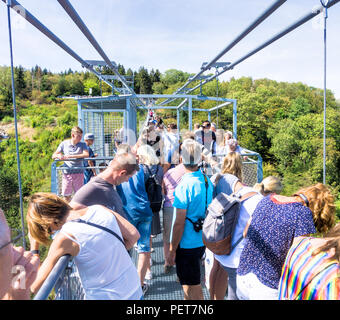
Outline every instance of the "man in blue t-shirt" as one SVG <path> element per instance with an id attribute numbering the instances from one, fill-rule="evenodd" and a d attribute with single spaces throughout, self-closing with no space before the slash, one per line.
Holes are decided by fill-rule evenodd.
<path id="1" fill-rule="evenodd" d="M 202 224 L 206 214 L 206 209 L 212 200 L 213 192 L 213 185 L 209 178 L 202 173 L 198 168 L 201 158 L 201 145 L 192 139 L 188 139 L 183 142 L 181 152 L 181 157 L 186 173 L 175 190 L 174 195 L 175 196 L 173 206 L 176 211 L 175 220 L 172 231 L 169 255 L 167 260 L 169 265 L 176 263 L 176 271 L 184 292 L 184 296 L 186 300 L 198 300 L 203 299 L 203 294 L 200 282 L 200 262 L 205 250 L 202 238 Z"/>

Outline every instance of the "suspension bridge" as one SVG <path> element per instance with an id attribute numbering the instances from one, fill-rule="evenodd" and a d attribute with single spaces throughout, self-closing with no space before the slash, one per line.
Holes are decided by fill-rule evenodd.
<path id="1" fill-rule="evenodd" d="M 324 24 L 324 50 L 323 54 L 324 72 L 324 88 L 323 179 L 325 184 L 326 170 L 325 164 L 326 152 L 326 53 L 327 45 L 326 41 L 328 10 L 340 2 L 340 0 L 320 1 L 320 7 L 308 11 L 305 15 L 259 45 L 232 62 L 220 61 L 226 54 L 276 11 L 285 4 L 286 0 L 274 1 L 221 51 L 212 59 L 208 62 L 203 62 L 197 73 L 189 78 L 184 85 L 171 94 L 165 95 L 148 95 L 136 94 L 133 88 L 133 83 L 130 78 L 119 73 L 117 63 L 109 58 L 86 24 L 68 0 L 57 0 L 60 5 L 96 51 L 102 60 L 87 60 L 83 58 L 16 0 L 1 0 L 7 7 L 10 58 L 12 74 L 12 87 L 16 142 L 17 170 L 19 186 L 22 233 L 25 234 L 23 207 L 19 146 L 17 124 L 17 111 L 13 68 L 14 64 L 13 55 L 11 16 L 11 10 L 22 17 L 69 55 L 79 62 L 82 67 L 97 76 L 100 81 L 105 83 L 112 88 L 111 96 L 85 97 L 70 97 L 78 102 L 78 125 L 85 132 L 93 132 L 97 138 L 93 150 L 100 156 L 96 159 L 111 160 L 114 156 L 109 133 L 123 128 L 127 143 L 133 144 L 144 126 L 138 128 L 137 117 L 137 110 L 175 110 L 177 117 L 177 126 L 179 130 L 184 129 L 192 130 L 192 116 L 194 112 L 205 112 L 209 121 L 212 114 L 222 108 L 232 108 L 233 120 L 232 128 L 234 138 L 237 139 L 237 100 L 219 97 L 208 97 L 202 94 L 202 87 L 226 72 L 234 69 L 240 64 L 263 49 L 279 40 L 315 17 L 323 14 Z M 36 300 L 48 299 L 52 292 L 55 299 L 82 299 L 83 295 L 81 286 L 74 265 L 70 256 L 64 256 L 59 261 L 36 296 Z M 183 299 L 181 287 L 176 280 L 175 272 L 168 274 L 162 273 L 163 257 L 161 234 L 153 239 L 154 252 L 152 256 L 153 262 L 152 268 L 154 276 L 151 287 L 145 299 L 176 300 Z M 250 150 L 245 150 L 248 159 L 244 166 L 248 168 L 249 185 L 262 181 L 262 160 L 259 154 Z M 52 164 L 51 183 L 51 191 L 60 195 L 60 170 L 56 160 Z M 188 128 L 180 128 L 180 119 L 184 113 L 188 118 Z M 208 109 L 200 106 L 205 101 L 216 101 L 216 106 Z M 114 74 L 109 76 L 101 73 L 102 66 L 109 68 Z M 208 290 L 204 284 L 204 296 L 208 299 Z M 202 282 L 204 283 L 204 267 L 202 263 Z M 200 95 L 192 94 L 196 89 L 200 89 Z M 215 74 L 203 75 L 213 69 Z M 133 251 L 132 257 L 136 262 L 136 252 Z M 22 245 L 26 247 L 25 236 Z M 116 81 L 120 82 L 120 86 L 115 85 Z M 8 137 L 2 134 L 3 139 Z"/>

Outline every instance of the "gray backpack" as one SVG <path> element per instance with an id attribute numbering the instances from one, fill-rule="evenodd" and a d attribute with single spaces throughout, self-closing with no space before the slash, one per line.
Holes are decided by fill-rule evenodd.
<path id="1" fill-rule="evenodd" d="M 218 255 L 229 255 L 236 246 L 240 243 L 244 236 L 240 237 L 232 246 L 232 239 L 235 228 L 237 224 L 240 209 L 242 202 L 257 194 L 257 192 L 250 191 L 242 196 L 236 194 L 228 195 L 222 192 L 215 197 L 209 206 L 207 211 L 207 215 L 203 223 L 202 232 L 203 243 L 209 250 Z"/>

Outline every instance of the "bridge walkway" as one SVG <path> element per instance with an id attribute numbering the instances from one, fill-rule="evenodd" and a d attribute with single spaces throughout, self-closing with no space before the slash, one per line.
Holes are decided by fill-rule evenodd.
<path id="1" fill-rule="evenodd" d="M 163 241 L 163 234 L 161 233 L 152 239 L 152 247 L 154 248 L 154 252 L 151 253 L 152 264 L 151 269 L 153 277 L 151 280 L 145 280 L 149 284 L 149 288 L 144 297 L 145 300 L 183 300 L 184 298 L 183 291 L 181 286 L 177 279 L 176 270 L 174 266 L 169 273 L 165 275 L 163 266 L 164 264 Z M 203 290 L 204 299 L 207 300 L 209 299 L 209 292 L 205 284 L 205 275 L 204 260 L 202 260 L 201 271 L 201 282 Z M 138 255 L 137 250 L 133 249 L 132 258 L 137 267 L 137 261 Z M 161 221 L 162 226 L 162 212 L 160 213 Z"/>

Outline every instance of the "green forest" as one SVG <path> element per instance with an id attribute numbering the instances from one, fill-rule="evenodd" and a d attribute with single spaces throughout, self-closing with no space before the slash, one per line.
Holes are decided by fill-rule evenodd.
<path id="1" fill-rule="evenodd" d="M 238 141 L 241 146 L 259 153 L 263 159 L 264 176 L 276 175 L 281 177 L 284 185 L 283 194 L 290 195 L 300 187 L 322 181 L 323 165 L 323 90 L 300 83 L 279 82 L 268 79 L 253 79 L 248 76 L 237 79 L 232 78 L 228 81 L 212 81 L 202 87 L 202 94 L 237 99 L 238 111 Z M 89 95 L 92 87 L 92 95 L 112 95 L 112 89 L 106 83 L 101 83 L 96 76 L 88 72 L 75 72 L 71 70 L 60 73 L 53 73 L 38 66 L 28 70 L 20 66 L 15 68 L 15 78 L 16 100 L 18 116 L 19 144 L 23 195 L 25 199 L 37 191 L 50 191 L 51 156 L 61 141 L 69 137 L 71 128 L 77 124 L 77 101 L 70 99 L 62 99 L 63 96 L 78 95 Z M 0 206 L 4 211 L 12 228 L 20 228 L 16 149 L 13 120 L 13 111 L 10 67 L 2 66 L 0 70 L 0 130 L 5 130 L 11 137 L 0 142 Z M 332 91 L 327 91 L 327 138 L 326 142 L 327 156 L 326 168 L 327 172 L 326 182 L 332 189 L 337 199 L 337 207 L 340 207 L 339 189 L 340 185 L 340 101 L 336 101 Z M 133 87 L 136 93 L 172 94 L 186 82 L 190 74 L 179 70 L 171 69 L 161 73 L 157 70 L 140 67 L 137 72 L 119 65 L 120 74 L 130 76 L 134 79 Z M 232 110 L 227 107 L 212 115 L 212 121 L 217 122 L 219 128 L 230 130 L 232 126 Z M 162 116 L 166 124 L 175 121 L 175 114 L 170 111 L 159 110 L 157 113 Z M 207 115 L 203 114 L 193 114 L 193 122 L 202 122 Z M 212 107 L 217 102 L 205 101 L 200 107 Z M 110 74 L 110 70 L 102 69 L 101 73 Z M 196 89 L 192 94 L 200 94 L 200 90 Z M 182 123 L 187 120 L 183 116 Z M 198 82 L 190 84 L 195 86 Z"/>

